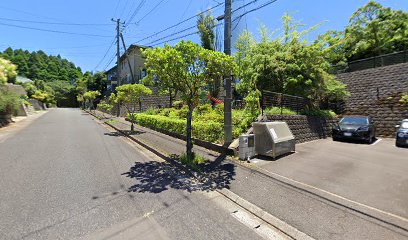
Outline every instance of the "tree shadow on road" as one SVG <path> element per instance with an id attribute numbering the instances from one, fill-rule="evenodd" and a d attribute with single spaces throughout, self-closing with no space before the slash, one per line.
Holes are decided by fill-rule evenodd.
<path id="1" fill-rule="evenodd" d="M 235 174 L 235 165 L 227 163 L 211 168 L 211 176 L 198 180 L 174 166 L 165 162 L 148 161 L 150 162 L 136 162 L 134 166 L 128 172 L 121 174 L 136 180 L 136 183 L 127 190 L 130 192 L 134 192 L 145 193 L 143 192 L 159 193 L 172 188 L 177 189 L 185 190 L 189 192 L 198 191 L 212 191 L 216 189 L 228 188 Z"/>

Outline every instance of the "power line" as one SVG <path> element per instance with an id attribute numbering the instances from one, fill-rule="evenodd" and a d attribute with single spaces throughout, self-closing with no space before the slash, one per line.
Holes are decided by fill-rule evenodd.
<path id="1" fill-rule="evenodd" d="M 168 42 L 183 38 L 189 36 L 199 33 L 199 31 L 189 33 L 185 35 L 168 40 L 157 43 L 158 41 L 163 40 L 172 36 L 177 35 L 181 33 L 196 27 L 197 26 L 191 26 L 193 27 L 186 28 L 176 33 L 171 34 L 155 40 L 146 45 L 149 45 L 156 46 L 166 42 Z M 241 19 L 244 16 L 249 13 L 256 11 L 269 5 L 277 1 L 278 0 L 270 0 L 270 1 L 263 4 L 250 10 L 243 13 L 237 17 L 232 20 L 232 22 L 234 22 Z M 235 10 L 233 11 L 236 11 L 243 8 L 245 6 L 247 6 L 256 2 L 260 0 L 254 0 L 247 4 L 246 4 Z M 214 26 L 215 28 L 223 23 L 219 23 Z"/>
<path id="2" fill-rule="evenodd" d="M 231 22 L 233 22 L 248 14 L 249 13 L 256 11 L 269 5 L 276 2 L 277 1 L 279 0 L 272 0 L 264 4 L 250 10 L 245 12 L 237 17 Z"/>
<path id="3" fill-rule="evenodd" d="M 148 44 L 149 45 L 161 40 L 163 40 L 167 38 L 172 36 L 177 35 L 186 31 L 190 30 L 194 28 L 196 28 L 196 26 L 192 26 L 177 32 L 166 36 L 155 40 Z"/>
<path id="4" fill-rule="evenodd" d="M 116 56 L 116 54 L 113 54 L 113 55 L 110 60 L 105 66 L 103 71 L 105 72 L 108 66 L 112 63 Z"/>
<path id="5" fill-rule="evenodd" d="M 37 28 L 24 26 L 11 24 L 4 23 L 0 23 L 0 25 L 6 26 L 19 28 L 26 29 L 41 31 L 46 32 L 58 33 L 63 34 L 76 35 L 94 37 L 103 37 L 105 38 L 110 37 L 112 36 L 102 35 L 92 34 L 80 33 L 68 32 L 56 30 L 48 29 Z"/>
<path id="6" fill-rule="evenodd" d="M 157 4 L 146 14 L 134 24 L 138 25 L 136 24 L 138 24 L 146 17 L 161 5 L 165 0 L 162 0 Z"/>
<path id="7" fill-rule="evenodd" d="M 199 33 L 199 31 L 196 31 L 191 33 L 178 37 L 168 40 L 157 43 L 152 45 L 152 46 L 156 46 L 161 44 L 169 42 L 183 38 L 189 36 L 194 35 Z"/>
<path id="8" fill-rule="evenodd" d="M 166 28 L 162 30 L 144 38 L 136 42 L 139 43 L 145 40 L 158 35 L 159 34 L 164 32 L 168 30 L 178 26 L 190 20 L 195 18 L 201 14 L 212 10 L 224 4 L 225 3 L 220 3 L 200 13 L 186 19 L 180 22 Z"/>
<path id="9" fill-rule="evenodd" d="M 0 20 L 10 21 L 17 22 L 33 23 L 40 24 L 57 25 L 65 25 L 82 26 L 99 26 L 110 25 L 114 25 L 112 24 L 106 24 L 88 23 L 71 23 L 53 22 L 38 21 L 28 20 L 16 19 L 4 18 L 0 17 Z"/>
<path id="10" fill-rule="evenodd" d="M 143 6 L 145 4 L 146 0 L 142 0 L 137 7 L 133 13 L 128 20 L 128 24 L 127 22 L 124 27 L 126 28 L 133 19 L 137 14 Z"/>
<path id="11" fill-rule="evenodd" d="M 115 39 L 117 38 L 114 38 L 105 54 L 104 54 L 103 58 L 102 58 L 94 69 L 95 70 L 97 69 L 106 57 L 109 52 L 114 44 L 115 43 Z"/>

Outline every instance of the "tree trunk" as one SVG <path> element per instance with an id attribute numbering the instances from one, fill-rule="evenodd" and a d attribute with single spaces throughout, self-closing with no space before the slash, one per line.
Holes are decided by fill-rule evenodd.
<path id="1" fill-rule="evenodd" d="M 173 106 L 173 98 L 172 93 L 173 92 L 169 91 L 169 107 L 172 108 Z"/>
<path id="2" fill-rule="evenodd" d="M 191 160 L 193 156 L 192 151 L 193 146 L 192 141 L 192 121 L 192 112 L 193 108 L 190 103 L 190 105 L 188 107 L 189 109 L 187 115 L 187 127 L 186 140 L 187 144 L 186 148 L 187 152 L 187 157 L 190 161 Z"/>

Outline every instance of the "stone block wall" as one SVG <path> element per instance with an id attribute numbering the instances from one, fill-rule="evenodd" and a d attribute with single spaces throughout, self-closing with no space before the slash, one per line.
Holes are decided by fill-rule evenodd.
<path id="1" fill-rule="evenodd" d="M 170 105 L 170 99 L 168 95 L 160 95 L 157 87 L 148 87 L 152 90 L 152 94 L 148 96 L 140 98 L 142 103 L 141 110 L 138 104 L 134 106 L 137 112 L 143 111 L 149 108 L 160 108 L 169 107 Z M 126 117 L 128 112 L 127 113 L 127 109 L 123 104 L 121 107 L 120 114 L 122 117 Z M 110 114 L 115 115 L 116 113 L 116 107 L 114 107 L 110 113 Z M 103 110 L 99 109 L 97 109 L 101 111 Z"/>
<path id="2" fill-rule="evenodd" d="M 297 143 L 301 143 L 319 139 L 324 139 L 331 136 L 331 132 L 332 126 L 339 120 L 335 119 L 329 119 L 322 117 L 309 116 L 299 115 L 292 116 L 278 115 L 269 115 L 264 117 L 260 120 L 264 122 L 269 121 L 283 121 L 288 124 L 290 129 L 295 137 Z"/>
<path id="3" fill-rule="evenodd" d="M 374 121 L 377 128 L 377 135 L 385 137 L 393 137 L 395 133 L 395 126 L 403 119 L 408 118 L 408 105 L 399 103 L 402 94 L 408 92 L 408 63 L 402 63 L 383 67 L 369 69 L 347 73 L 338 74 L 337 79 L 346 84 L 347 88 L 351 95 L 346 101 L 344 115 L 369 115 Z"/>

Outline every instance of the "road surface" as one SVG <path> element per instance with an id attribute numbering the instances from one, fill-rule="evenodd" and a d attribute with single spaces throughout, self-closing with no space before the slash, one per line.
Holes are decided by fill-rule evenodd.
<path id="1" fill-rule="evenodd" d="M 166 164 L 153 159 L 149 153 L 138 148 L 96 122 L 87 114 L 77 109 L 52 109 L 24 128 L 13 130 L 3 137 L 0 133 L 0 219 L 0 239 L 261 239 L 260 235 L 242 223 L 220 204 L 217 204 L 207 191 L 201 191 L 200 186 L 188 177 L 177 174 L 177 170 Z"/>

